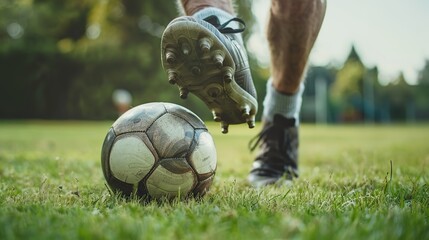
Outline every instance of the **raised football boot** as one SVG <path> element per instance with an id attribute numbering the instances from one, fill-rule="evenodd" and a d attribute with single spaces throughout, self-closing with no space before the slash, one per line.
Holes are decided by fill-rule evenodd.
<path id="1" fill-rule="evenodd" d="M 233 17 L 223 23 L 217 15 L 204 16 L 197 14 L 193 16 L 185 16 L 174 19 L 166 28 L 162 36 L 161 45 L 162 65 L 168 76 L 168 83 L 178 85 L 180 97 L 185 99 L 190 92 L 199 97 L 208 107 L 212 112 L 214 121 L 221 122 L 222 133 L 227 133 L 229 124 L 247 123 L 250 129 L 255 126 L 255 116 L 257 109 L 256 93 L 250 71 L 247 54 L 242 41 L 241 34 L 245 27 L 244 23 L 241 19 Z"/>
<path id="2" fill-rule="evenodd" d="M 298 128 L 295 124 L 295 119 L 288 119 L 279 114 L 275 114 L 272 122 L 264 122 L 263 129 L 249 144 L 250 148 L 252 151 L 259 146 L 259 151 L 256 157 L 249 175 L 248 180 L 251 185 L 257 188 L 273 184 L 281 184 L 290 182 L 294 178 L 298 178 L 298 151 L 299 141 Z"/>

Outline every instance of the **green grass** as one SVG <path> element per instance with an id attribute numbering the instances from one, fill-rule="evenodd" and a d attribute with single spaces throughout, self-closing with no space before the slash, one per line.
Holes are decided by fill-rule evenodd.
<path id="1" fill-rule="evenodd" d="M 301 129 L 300 169 L 301 177 L 290 187 L 270 187 L 258 191 L 249 187 L 245 179 L 251 165 L 253 153 L 247 151 L 247 141 L 257 133 L 259 129 L 249 130 L 240 126 L 231 126 L 229 135 L 221 135 L 217 124 L 208 123 L 209 128 L 215 139 L 218 153 L 218 171 L 210 192 L 200 201 L 193 200 L 142 204 L 135 200 L 127 201 L 111 195 L 105 186 L 100 164 L 101 145 L 111 122 L 65 122 L 31 121 L 11 122 L 1 121 L 0 126 L 0 239 L 292 239 L 429 239 L 429 124 L 388 126 L 370 125 L 325 126 L 303 125 Z"/>

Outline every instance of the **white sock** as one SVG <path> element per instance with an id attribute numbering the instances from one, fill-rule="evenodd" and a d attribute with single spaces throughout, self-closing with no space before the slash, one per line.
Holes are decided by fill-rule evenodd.
<path id="1" fill-rule="evenodd" d="M 272 84 L 272 79 L 269 79 L 267 83 L 267 93 L 263 102 L 263 106 L 264 108 L 263 112 L 263 116 L 262 116 L 264 120 L 272 122 L 275 114 L 280 114 L 287 118 L 294 118 L 296 126 L 300 125 L 299 124 L 299 115 L 301 107 L 302 101 L 302 95 L 304 91 L 304 84 L 302 81 L 298 90 L 295 94 L 291 95 L 287 95 L 280 92 L 275 89 Z"/>

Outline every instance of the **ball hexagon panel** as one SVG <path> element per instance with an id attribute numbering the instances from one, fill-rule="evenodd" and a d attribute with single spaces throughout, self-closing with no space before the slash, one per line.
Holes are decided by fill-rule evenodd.
<path id="1" fill-rule="evenodd" d="M 105 138 L 102 146 L 101 159 L 101 164 L 103 173 L 106 180 L 109 180 L 111 177 L 111 173 L 109 163 L 109 159 L 111 148 L 112 147 L 116 137 L 115 133 L 113 129 L 114 128 L 110 128 Z"/>
<path id="2" fill-rule="evenodd" d="M 122 181 L 126 183 L 135 184 L 142 180 L 150 171 L 155 162 L 155 158 L 150 150 L 143 141 L 142 139 L 135 135 L 126 135 L 117 139 L 113 145 L 110 155 L 110 168 L 113 176 Z"/>
<path id="3" fill-rule="evenodd" d="M 213 173 L 216 169 L 217 163 L 217 155 L 213 140 L 210 134 L 205 131 L 201 131 L 196 137 L 199 139 L 196 139 L 197 144 L 194 149 L 189 159 L 196 172 L 199 174 Z"/>
<path id="4" fill-rule="evenodd" d="M 181 118 L 172 114 L 166 113 L 156 120 L 149 128 L 147 132 L 148 137 L 159 154 L 160 158 L 185 157 L 193 140 L 194 134 L 194 128 L 187 122 Z"/>
<path id="5" fill-rule="evenodd" d="M 206 129 L 206 128 L 203 121 L 195 114 L 189 110 L 176 104 L 164 103 L 165 108 L 166 106 L 167 112 L 177 115 L 179 115 L 192 125 L 195 129 L 196 128 Z"/>
<path id="6" fill-rule="evenodd" d="M 149 103 L 138 106 L 131 109 L 122 115 L 114 122 L 113 127 L 117 135 L 127 132 L 138 131 L 144 131 L 152 124 L 153 120 L 157 118 L 166 112 L 166 110 L 163 103 L 159 103 L 155 102 L 156 103 Z"/>
<path id="7" fill-rule="evenodd" d="M 184 158 L 180 159 L 165 159 L 161 160 L 161 164 L 164 161 L 169 163 L 165 163 L 158 165 L 156 169 L 154 170 L 146 181 L 146 185 L 149 195 L 155 198 L 159 198 L 163 196 L 166 196 L 170 198 L 178 196 L 180 191 L 180 196 L 186 196 L 195 186 L 197 182 L 197 178 Z M 173 165 L 178 166 L 183 170 L 178 173 L 174 173 L 168 170 L 169 166 Z M 182 171 L 187 169 L 189 171 Z"/>
<path id="8" fill-rule="evenodd" d="M 194 196 L 204 196 L 210 187 L 213 181 L 214 177 L 214 175 L 211 175 L 211 176 L 207 178 L 204 180 L 199 181 L 198 185 L 193 189 Z"/>

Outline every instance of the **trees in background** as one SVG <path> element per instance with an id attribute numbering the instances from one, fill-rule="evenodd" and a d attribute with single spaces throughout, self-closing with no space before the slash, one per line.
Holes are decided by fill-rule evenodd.
<path id="1" fill-rule="evenodd" d="M 173 0 L 144 1 L 140 0 L 63 0 L 5 0 L 0 3 L 0 84 L 2 91 L 0 95 L 0 118 L 100 119 L 113 119 L 117 117 L 117 112 L 112 101 L 112 93 L 117 89 L 125 89 L 131 93 L 134 106 L 146 102 L 161 101 L 177 103 L 189 108 L 205 119 L 211 119 L 211 114 L 200 100 L 192 96 L 186 101 L 181 100 L 175 87 L 169 86 L 160 62 L 160 37 L 168 22 L 179 14 Z M 428 95 L 429 81 L 429 60 L 420 72 L 418 86 L 409 86 L 402 75 L 387 86 L 379 85 L 377 68 L 368 69 L 353 48 L 342 67 L 311 67 L 308 76 L 303 108 L 303 118 L 309 121 L 333 122 L 342 121 L 369 121 L 416 120 L 429 117 Z M 251 67 L 261 106 L 265 92 L 265 84 L 269 74 L 269 70 L 258 65 L 254 56 L 250 54 Z M 252 0 L 239 0 L 238 6 L 239 15 L 245 19 L 248 28 L 243 38 L 247 39 L 250 35 L 254 20 L 249 8 Z M 310 100 L 312 105 L 307 104 Z"/>
<path id="2" fill-rule="evenodd" d="M 342 68 L 337 71 L 336 80 L 332 85 L 330 90 L 331 94 L 330 93 L 333 105 L 337 111 L 341 113 L 340 120 L 347 121 L 352 121 L 362 119 L 363 110 L 361 111 L 363 106 L 364 82 L 366 73 L 366 69 L 354 47 L 352 47 L 351 51 Z"/>
<path id="3" fill-rule="evenodd" d="M 145 1 L 139 0 L 102 0 L 98 1 L 84 0 L 67 0 L 63 1 L 51 0 L 10 0 L 0 3 L 0 29 L 8 30 L 0 33 L 0 69 L 1 87 L 4 93 L 0 95 L 0 118 L 10 118 L 111 119 L 118 116 L 112 102 L 112 94 L 115 89 L 125 89 L 133 95 L 133 105 L 156 101 L 177 102 L 195 111 L 204 118 L 212 116 L 201 101 L 192 96 L 186 101 L 180 100 L 177 89 L 169 86 L 161 66 L 160 55 L 160 37 L 165 27 L 178 13 L 176 3 L 171 0 Z M 253 20 L 250 11 L 246 10 L 250 4 L 250 0 L 241 0 L 239 6 L 240 15 L 244 17 L 250 30 Z"/>
<path id="4" fill-rule="evenodd" d="M 369 68 L 362 62 L 355 48 L 353 46 L 343 65 L 339 68 L 314 66 L 310 67 L 306 82 L 306 90 L 304 99 L 302 116 L 304 121 L 317 122 L 384 122 L 401 121 L 412 122 L 429 119 L 429 60 L 419 74 L 419 83 L 416 85 L 409 85 L 402 72 L 386 85 L 380 84 L 379 76 L 377 67 Z"/>
<path id="5" fill-rule="evenodd" d="M 8 89 L 7 94 L 0 95 L 1 117 L 5 118 L 69 118 L 102 119 L 117 117 L 112 101 L 112 92 L 119 88 L 128 90 L 133 95 L 134 105 L 144 102 L 155 101 L 173 101 L 173 89 L 166 87 L 167 82 L 160 65 L 159 39 L 165 25 L 177 15 L 175 5 L 169 0 L 150 1 L 132 0 L 123 1 L 115 0 L 103 1 L 75 0 L 71 1 L 39 0 L 30 1 L 20 0 L 8 2 L 0 5 L 0 28 L 8 30 L 7 34 L 0 35 L 0 61 L 2 89 Z M 192 100 L 187 105 L 194 104 Z"/>
<path id="6" fill-rule="evenodd" d="M 426 58 L 424 67 L 419 71 L 418 78 L 418 85 L 414 86 L 413 96 L 415 101 L 416 117 L 418 119 L 429 119 L 429 59 L 427 59 Z"/>

